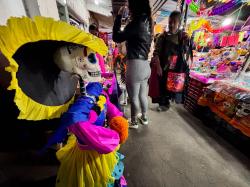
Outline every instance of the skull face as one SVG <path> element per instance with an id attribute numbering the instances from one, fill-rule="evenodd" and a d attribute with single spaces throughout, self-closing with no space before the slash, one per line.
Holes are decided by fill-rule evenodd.
<path id="1" fill-rule="evenodd" d="M 250 116 L 250 97 L 249 95 L 245 95 L 241 98 L 241 102 L 237 105 L 236 110 L 236 116 L 240 118 L 247 117 L 245 116 Z"/>
<path id="2" fill-rule="evenodd" d="M 236 108 L 237 112 L 236 113 L 237 116 L 241 118 L 244 117 L 248 116 L 249 114 L 250 116 L 250 104 L 248 103 L 244 103 L 242 102 L 238 104 Z"/>
<path id="3" fill-rule="evenodd" d="M 97 82 L 101 81 L 101 73 L 99 63 L 97 58 L 95 52 L 88 48 L 79 46 L 63 46 L 57 50 L 54 56 L 54 58 L 55 62 L 60 69 L 64 71 L 70 72 L 78 75 L 81 76 L 84 81 L 89 82 Z"/>

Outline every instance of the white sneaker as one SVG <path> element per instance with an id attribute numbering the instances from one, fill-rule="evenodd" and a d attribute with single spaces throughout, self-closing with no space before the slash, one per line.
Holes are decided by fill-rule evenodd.
<path id="1" fill-rule="evenodd" d="M 141 113 L 140 114 L 139 113 L 137 117 L 138 119 L 141 123 L 143 125 L 148 125 L 149 123 L 148 119 L 145 117 L 143 117 Z"/>
<path id="2" fill-rule="evenodd" d="M 129 124 L 129 128 L 134 129 L 138 129 L 139 125 L 138 127 L 138 122 L 130 122 Z"/>

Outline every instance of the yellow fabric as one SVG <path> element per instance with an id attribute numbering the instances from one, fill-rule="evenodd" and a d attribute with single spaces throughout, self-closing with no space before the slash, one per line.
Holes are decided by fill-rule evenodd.
<path id="1" fill-rule="evenodd" d="M 209 22 L 209 21 L 203 18 L 199 19 L 198 21 L 194 20 L 189 24 L 187 31 L 189 36 L 191 36 L 193 32 L 194 31 L 200 29 L 204 24 L 208 24 Z"/>
<path id="2" fill-rule="evenodd" d="M 116 155 L 116 151 L 108 154 L 100 154 L 95 151 L 79 150 L 77 143 L 75 135 L 71 135 L 66 145 L 62 148 L 56 153 L 57 157 L 61 164 L 57 176 L 56 187 L 106 187 L 109 183 L 113 183 L 115 179 L 112 177 L 112 173 L 118 161 L 118 159 Z"/>
<path id="3" fill-rule="evenodd" d="M 11 73 L 12 79 L 9 87 L 7 88 L 10 90 L 15 90 L 15 96 L 14 100 L 20 112 L 18 119 L 35 120 L 39 120 L 56 118 L 60 117 L 61 114 L 66 111 L 68 107 L 73 100 L 73 98 L 67 103 L 63 105 L 57 106 L 46 106 L 36 102 L 27 96 L 21 89 L 18 84 L 16 74 L 18 70 L 18 64 L 12 57 L 19 48 L 23 45 L 30 42 L 36 42 L 42 40 L 48 40 L 63 41 L 82 45 L 86 46 L 102 55 L 106 54 L 108 49 L 104 42 L 100 39 L 90 34 L 86 33 L 79 29 L 64 22 L 60 21 L 56 21 L 51 18 L 47 18 L 38 16 L 33 20 L 27 17 L 17 18 L 11 17 L 7 22 L 7 26 L 0 26 L 0 50 L 9 61 L 10 65 L 5 70 Z"/>
<path id="4" fill-rule="evenodd" d="M 105 96 L 101 96 L 103 95 L 99 96 L 99 101 L 98 99 L 97 105 L 100 107 L 101 111 L 104 109 L 104 106 L 106 102 L 106 100 Z"/>

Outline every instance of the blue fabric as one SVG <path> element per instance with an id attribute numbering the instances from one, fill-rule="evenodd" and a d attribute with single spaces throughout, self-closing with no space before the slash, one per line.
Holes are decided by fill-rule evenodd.
<path id="1" fill-rule="evenodd" d="M 61 120 L 61 124 L 54 134 L 49 140 L 47 144 L 42 150 L 43 153 L 48 147 L 49 147 L 54 144 L 61 142 L 66 138 L 68 132 L 67 128 L 71 125 L 78 123 L 76 122 L 81 122 L 88 121 L 91 108 L 93 107 L 95 103 L 94 103 L 93 99 L 87 96 L 80 96 L 69 109 L 67 112 L 62 115 Z M 96 83 L 92 82 L 94 83 L 89 83 L 86 88 L 86 91 L 88 95 L 94 96 L 98 97 L 102 92 L 103 91 L 102 86 L 101 84 L 97 82 Z M 102 114 L 100 120 L 104 121 L 105 117 L 104 118 Z"/>
<path id="2" fill-rule="evenodd" d="M 104 122 L 106 118 L 107 105 L 105 104 L 103 111 L 101 112 L 96 121 L 94 124 L 97 126 L 103 126 L 104 124 Z"/>
<path id="3" fill-rule="evenodd" d="M 108 187 L 113 187 L 118 186 L 120 187 L 120 179 L 122 177 L 124 170 L 124 165 L 122 161 L 124 159 L 124 155 L 121 154 L 117 152 L 116 155 L 118 158 L 118 162 L 114 169 L 113 173 L 112 174 L 112 175 L 115 179 L 116 182 L 114 183 L 108 183 Z M 115 183 L 118 182 L 119 184 Z M 124 185 L 123 187 L 125 187 Z"/>
<path id="4" fill-rule="evenodd" d="M 98 97 L 103 91 L 103 89 L 101 83 L 97 82 L 91 82 L 87 84 L 86 89 L 87 94 L 89 95 Z"/>
<path id="5" fill-rule="evenodd" d="M 117 152 L 117 155 L 119 159 L 118 158 L 118 162 L 114 169 L 113 173 L 112 174 L 113 177 L 117 180 L 121 178 L 123 174 L 124 170 L 124 165 L 122 161 L 124 159 L 124 155 L 121 154 Z"/>
<path id="6" fill-rule="evenodd" d="M 116 155 L 118 157 L 118 161 L 116 165 L 112 174 L 112 175 L 115 179 L 115 183 L 108 183 L 108 187 L 122 186 L 120 184 L 120 178 L 122 177 L 124 170 L 124 165 L 122 161 L 124 159 L 124 155 L 121 155 L 123 154 L 117 152 Z M 125 187 L 124 185 L 123 187 Z"/>
<path id="7" fill-rule="evenodd" d="M 94 105 L 94 101 L 91 98 L 83 96 L 83 97 L 78 98 L 77 100 L 70 108 L 66 113 L 64 113 L 61 119 L 61 125 L 67 127 L 78 122 L 88 121 L 89 113 L 91 109 Z"/>
<path id="8" fill-rule="evenodd" d="M 42 152 L 52 145 L 63 141 L 67 135 L 68 131 L 67 128 L 71 125 L 81 121 L 83 122 L 88 120 L 89 116 L 88 116 L 90 111 L 94 104 L 93 100 L 91 98 L 84 96 L 77 99 L 77 100 L 70 108 L 66 113 L 64 113 L 61 119 L 61 124 L 60 126 L 49 140 L 47 144 L 43 149 Z"/>

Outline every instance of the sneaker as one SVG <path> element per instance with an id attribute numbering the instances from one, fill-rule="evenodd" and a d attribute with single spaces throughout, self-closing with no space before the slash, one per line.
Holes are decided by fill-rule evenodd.
<path id="1" fill-rule="evenodd" d="M 144 118 L 142 114 L 138 114 L 137 118 L 138 116 L 138 119 L 142 125 L 148 125 L 149 123 L 148 119 L 145 117 Z"/>
<path id="2" fill-rule="evenodd" d="M 160 106 L 158 107 L 157 108 L 158 113 L 159 112 L 163 112 L 168 110 L 170 108 L 166 106 Z"/>
<path id="3" fill-rule="evenodd" d="M 134 129 L 138 129 L 139 125 L 138 127 L 138 122 L 130 122 L 129 124 L 129 128 Z"/>

